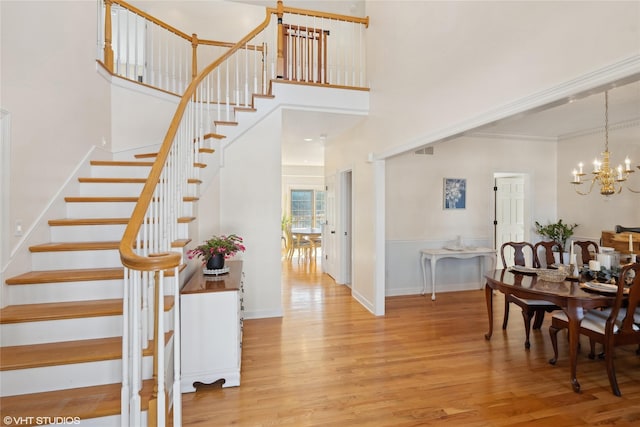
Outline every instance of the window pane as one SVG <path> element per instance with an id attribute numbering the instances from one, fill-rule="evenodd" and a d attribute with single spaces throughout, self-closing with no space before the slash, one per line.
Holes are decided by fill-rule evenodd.
<path id="1" fill-rule="evenodd" d="M 326 202 L 325 191 L 316 191 L 315 196 L 315 222 L 314 226 L 319 227 L 326 222 Z"/>
<path id="2" fill-rule="evenodd" d="M 291 208 L 292 228 L 307 228 L 312 226 L 313 214 L 312 208 L 313 204 L 313 190 L 291 190 Z"/>

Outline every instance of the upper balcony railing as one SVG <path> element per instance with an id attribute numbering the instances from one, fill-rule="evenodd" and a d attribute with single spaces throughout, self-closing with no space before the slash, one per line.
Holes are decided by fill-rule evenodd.
<path id="1" fill-rule="evenodd" d="M 220 84 L 216 81 L 210 90 L 218 93 L 211 97 L 219 102 L 230 102 L 236 105 L 247 105 L 253 93 L 267 94 L 269 80 L 278 78 L 291 81 L 363 88 L 368 87 L 365 64 L 365 31 L 369 19 L 284 7 L 280 1 L 278 8 L 269 9 L 283 20 L 281 25 L 273 21 L 251 45 L 243 48 L 244 52 L 219 71 Z M 232 47 L 235 43 L 201 39 L 194 33 L 190 35 L 121 0 L 99 0 L 101 4 L 98 22 L 98 60 L 114 75 L 172 93 L 181 95 L 202 68 L 202 64 L 208 64 Z"/>
<path id="2" fill-rule="evenodd" d="M 123 313 L 122 426 L 138 426 L 142 420 L 140 399 L 142 350 L 152 341 L 154 362 L 153 374 L 155 386 L 149 406 L 148 419 L 150 425 L 165 425 L 169 407 L 173 409 L 173 425 L 178 427 L 181 423 L 179 298 L 178 279 L 183 249 L 173 249 L 172 244 L 185 236 L 179 236 L 178 219 L 189 215 L 184 202 L 190 196 L 188 182 L 199 178 L 200 148 L 212 148 L 209 142 L 217 136 L 214 121 L 232 121 L 235 108 L 252 106 L 252 94 L 268 94 L 271 79 L 280 79 L 309 84 L 356 88 L 367 88 L 364 29 L 368 26 L 368 19 L 288 8 L 279 0 L 276 8 L 267 8 L 265 20 L 236 44 L 201 40 L 194 34 L 190 36 L 119 0 L 100 0 L 98 60 L 112 75 L 181 96 L 150 172 L 120 243 L 120 258 L 125 268 Z M 166 353 L 164 335 L 169 328 L 163 325 L 163 294 L 170 291 L 174 297 L 172 346 Z M 173 287 L 164 282 L 167 273 L 173 273 Z"/>

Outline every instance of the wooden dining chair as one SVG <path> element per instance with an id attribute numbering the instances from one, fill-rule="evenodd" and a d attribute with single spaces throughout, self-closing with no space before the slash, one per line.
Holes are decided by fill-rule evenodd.
<path id="1" fill-rule="evenodd" d="M 562 246 L 558 243 L 554 241 L 543 241 L 537 242 L 534 246 L 534 256 L 536 267 L 540 268 L 547 267 L 558 262 L 562 264 L 564 261 L 563 254 L 563 250 Z M 555 258 L 555 253 L 559 253 L 559 260 L 557 261 Z M 544 262 L 541 261 L 541 254 L 543 254 L 542 258 Z"/>
<path id="2" fill-rule="evenodd" d="M 586 311 L 580 326 L 580 334 L 588 336 L 591 344 L 590 358 L 594 358 L 594 343 L 603 344 L 606 369 L 613 394 L 617 396 L 622 396 L 617 381 L 614 364 L 615 354 L 615 347 L 625 345 L 640 345 L 640 331 L 638 311 L 640 307 L 640 263 L 626 264 L 620 272 L 614 305 L 610 309 L 601 310 L 595 309 Z M 568 318 L 564 312 L 554 313 L 549 331 L 554 351 L 554 358 L 550 360 L 550 364 L 555 364 L 558 357 L 557 334 L 560 329 L 568 328 Z M 625 289 L 628 289 L 628 294 L 625 294 Z M 627 279 L 631 286 L 627 286 Z M 640 346 L 637 352 L 640 353 Z"/>
<path id="3" fill-rule="evenodd" d="M 591 260 L 596 259 L 597 255 L 599 252 L 599 246 L 596 242 L 590 241 L 573 241 L 573 245 L 580 247 L 581 265 L 589 264 L 587 263 Z"/>
<path id="4" fill-rule="evenodd" d="M 545 312 L 549 312 L 560 309 L 559 307 L 547 301 L 520 298 L 512 295 L 506 295 L 505 300 L 504 315 L 502 328 L 506 329 L 508 323 L 509 313 L 509 309 L 511 302 L 517 305 L 522 309 L 522 313 L 525 329 L 525 348 L 530 349 L 530 342 L 531 320 L 534 319 L 533 325 L 533 329 L 540 329 L 543 321 Z M 505 242 L 500 249 L 500 253 L 503 265 L 507 269 L 507 263 L 508 251 L 512 251 L 514 265 L 538 267 L 533 245 L 528 242 Z"/>
<path id="5" fill-rule="evenodd" d="M 310 242 L 293 233 L 290 226 L 285 227 L 286 253 L 286 258 L 290 260 L 293 258 L 297 251 L 298 258 L 299 260 L 309 255 L 310 250 L 311 246 Z"/>

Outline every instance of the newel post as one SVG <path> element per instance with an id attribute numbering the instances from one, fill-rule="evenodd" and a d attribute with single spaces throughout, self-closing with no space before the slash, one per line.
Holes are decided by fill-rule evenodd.
<path id="1" fill-rule="evenodd" d="M 197 55 L 198 39 L 197 34 L 193 33 L 192 36 L 191 42 L 192 48 L 192 82 L 196 77 L 198 72 L 197 67 Z"/>
<path id="2" fill-rule="evenodd" d="M 105 6 L 104 29 L 105 32 L 104 37 L 105 42 L 104 47 L 104 64 L 107 69 L 113 74 L 114 68 L 114 53 L 112 47 L 112 25 L 111 10 L 112 0 L 104 0 Z"/>
<path id="3" fill-rule="evenodd" d="M 284 74 L 284 44 L 283 17 L 283 4 L 282 0 L 277 0 L 277 22 L 278 26 L 277 43 L 277 51 L 276 74 L 276 78 L 283 78 Z"/>

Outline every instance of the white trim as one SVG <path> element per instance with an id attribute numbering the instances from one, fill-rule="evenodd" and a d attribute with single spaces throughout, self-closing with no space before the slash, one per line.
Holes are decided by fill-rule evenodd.
<path id="1" fill-rule="evenodd" d="M 386 162 L 383 160 L 378 160 L 373 162 L 374 172 L 374 186 L 375 190 L 374 201 L 374 220 L 375 252 L 374 291 L 374 314 L 378 316 L 383 316 L 385 312 L 386 276 L 385 268 L 386 260 L 386 242 L 385 238 L 386 232 L 385 224 L 386 220 L 386 188 L 385 184 L 386 180 L 385 171 Z"/>
<path id="2" fill-rule="evenodd" d="M 492 109 L 451 126 L 430 132 L 399 146 L 388 149 L 374 155 L 374 159 L 385 159 L 418 149 L 435 142 L 458 137 L 471 130 L 504 118 L 534 110 L 542 110 L 553 106 L 560 105 L 577 98 L 585 96 L 596 91 L 600 91 L 614 83 L 618 85 L 625 81 L 632 81 L 640 78 L 640 54 L 638 54 L 555 86 Z"/>

